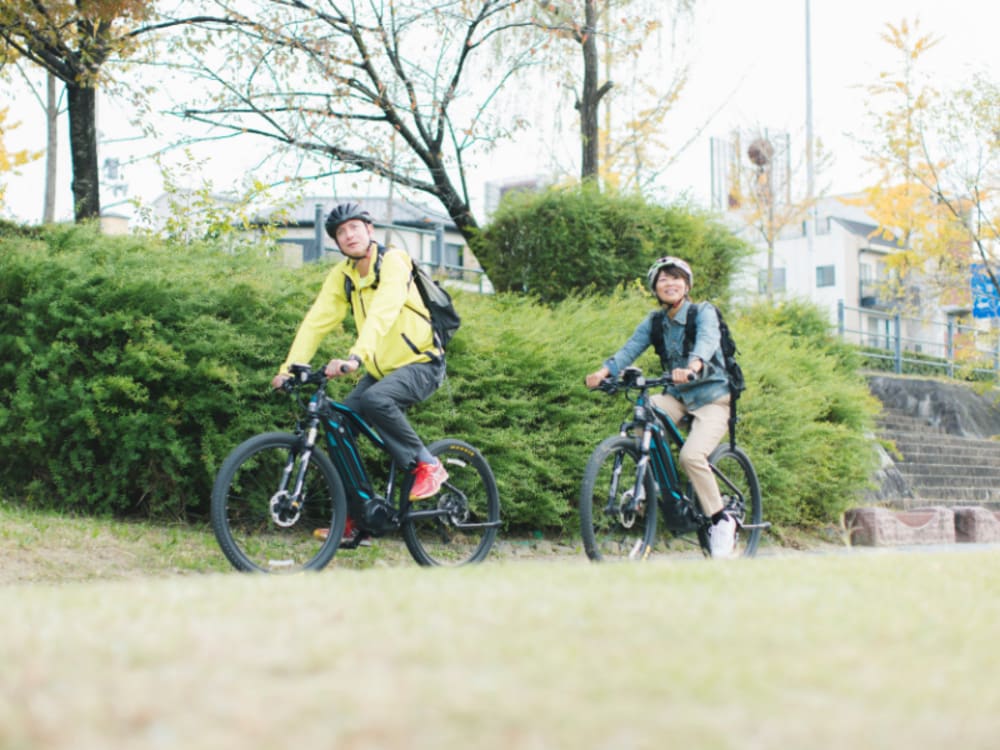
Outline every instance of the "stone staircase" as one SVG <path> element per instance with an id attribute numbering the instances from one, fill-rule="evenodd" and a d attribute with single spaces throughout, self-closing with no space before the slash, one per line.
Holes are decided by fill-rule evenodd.
<path id="1" fill-rule="evenodd" d="M 902 509 L 933 506 L 975 505 L 1000 506 L 1000 441 L 951 435 L 941 427 L 929 423 L 927 419 L 911 416 L 899 410 L 885 407 L 878 421 L 878 436 L 893 443 L 899 455 L 893 456 L 896 469 L 910 492 L 900 500 Z"/>
<path id="2" fill-rule="evenodd" d="M 979 437 L 956 435 L 948 431 L 932 417 L 913 416 L 910 412 L 884 404 L 878 423 L 878 437 L 893 444 L 881 473 L 882 488 L 877 499 L 880 507 L 854 508 L 844 516 L 852 544 L 871 546 L 922 544 L 944 544 L 957 542 L 1000 543 L 1000 442 Z"/>

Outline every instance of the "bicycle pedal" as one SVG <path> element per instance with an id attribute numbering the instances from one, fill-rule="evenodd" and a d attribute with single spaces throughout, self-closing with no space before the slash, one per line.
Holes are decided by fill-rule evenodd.
<path id="1" fill-rule="evenodd" d="M 358 531 L 350 538 L 341 541 L 339 548 L 352 550 L 362 546 L 369 547 L 372 545 L 371 536 L 368 532 Z"/>

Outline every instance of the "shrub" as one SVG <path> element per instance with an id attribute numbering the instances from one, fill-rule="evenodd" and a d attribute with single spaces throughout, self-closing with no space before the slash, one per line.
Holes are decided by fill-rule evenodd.
<path id="1" fill-rule="evenodd" d="M 296 314 L 311 296 L 306 286 L 308 273 L 286 273 L 255 253 L 224 255 L 209 247 L 166 244 L 147 239 L 102 237 L 88 227 L 49 228 L 39 241 L 0 238 L 0 368 L 9 387 L 0 398 L 0 447 L 6 458 L 0 471 L 0 483 L 27 504 L 102 513 L 181 517 L 203 510 L 215 467 L 236 442 L 251 433 L 275 425 L 280 410 L 265 385 L 285 352 L 280 347 L 296 326 Z"/>
<path id="2" fill-rule="evenodd" d="M 873 443 L 868 436 L 880 407 L 859 371 L 856 351 L 833 336 L 824 313 L 809 303 L 795 302 L 771 307 L 761 305 L 748 309 L 733 326 L 749 388 L 740 401 L 740 439 L 750 452 L 762 481 L 766 516 L 776 524 L 807 525 L 838 520 L 844 510 L 857 504 L 878 463 Z"/>
<path id="3" fill-rule="evenodd" d="M 575 506 L 584 464 L 599 440 L 617 431 L 630 409 L 624 400 L 586 391 L 582 379 L 620 346 L 654 305 L 646 293 L 620 289 L 606 297 L 572 297 L 552 306 L 542 306 L 519 295 L 499 295 L 494 299 L 470 295 L 459 297 L 465 323 L 449 356 L 450 386 L 420 407 L 420 424 L 440 436 L 450 432 L 469 435 L 486 452 L 500 484 L 505 521 L 527 528 L 577 527 Z M 723 311 L 732 328 L 749 386 L 739 401 L 737 439 L 752 457 L 760 475 L 767 518 L 778 524 L 801 525 L 837 521 L 844 509 L 854 505 L 875 469 L 876 453 L 866 435 L 879 408 L 855 366 L 853 350 L 831 336 L 822 312 L 806 303 L 773 309 L 762 306 L 745 311 Z M 647 373 L 660 371 L 652 347 L 637 362 Z"/>
<path id="4" fill-rule="evenodd" d="M 0 492 L 22 504 L 89 513 L 196 519 L 204 517 L 214 473 L 232 447 L 259 431 L 291 428 L 293 413 L 286 397 L 271 393 L 268 384 L 329 267 L 319 264 L 287 271 L 257 250 L 229 256 L 208 246 L 100 236 L 85 228 L 47 228 L 40 238 L 0 238 L 0 367 L 10 387 L 0 396 Z M 491 463 L 501 491 L 503 519 L 508 530 L 577 530 L 575 504 L 585 460 L 601 439 L 616 432 L 629 411 L 626 401 L 587 391 L 582 378 L 619 347 L 653 306 L 652 297 L 631 285 L 602 296 L 573 295 L 548 306 L 520 294 L 481 295 L 454 291 L 464 324 L 449 348 L 449 376 L 437 395 L 412 410 L 413 423 L 427 442 L 449 435 L 462 437 L 480 448 Z M 768 518 L 784 524 L 834 520 L 870 476 L 872 448 L 863 436 L 876 407 L 846 353 L 816 325 L 808 308 L 727 310 L 749 386 L 740 401 L 738 439 L 759 466 Z M 317 364 L 346 349 L 350 333 L 329 336 L 314 360 Z M 653 373 L 658 367 L 652 348 L 636 363 Z M 331 387 L 331 396 L 347 391 L 346 383 Z"/>
<path id="5" fill-rule="evenodd" d="M 729 280 L 748 251 L 745 244 L 709 215 L 682 205 L 664 207 L 646 203 L 641 197 L 602 192 L 587 184 L 568 188 L 554 188 L 543 192 L 515 193 L 505 198 L 489 226 L 473 239 L 472 248 L 497 290 L 529 294 L 541 301 L 552 304 L 579 292 L 606 293 L 637 280 L 644 286 L 645 272 L 655 258 L 665 255 L 679 255 L 692 264 L 695 272 L 694 294 L 725 304 L 729 295 Z"/>

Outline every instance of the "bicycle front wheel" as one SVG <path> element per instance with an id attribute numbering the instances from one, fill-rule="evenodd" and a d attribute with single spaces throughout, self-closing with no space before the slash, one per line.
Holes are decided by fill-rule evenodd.
<path id="1" fill-rule="evenodd" d="M 586 553 L 592 561 L 615 560 L 644 560 L 652 549 L 656 533 L 657 515 L 656 486 L 650 471 L 646 471 L 637 504 L 633 502 L 636 491 L 639 451 L 634 437 L 613 436 L 606 439 L 594 450 L 585 468 L 579 499 L 579 509 L 582 539 Z"/>
<path id="2" fill-rule="evenodd" d="M 495 540 L 500 523 L 500 506 L 498 489 L 489 464 L 477 449 L 463 441 L 448 439 L 434 442 L 427 450 L 441 461 L 449 475 L 438 494 L 425 500 L 403 503 L 402 534 L 409 552 L 419 564 L 427 566 L 452 566 L 480 562 L 487 556 Z M 405 494 L 410 490 L 408 481 L 402 489 Z"/>
<path id="3" fill-rule="evenodd" d="M 345 492 L 341 480 L 328 456 L 316 447 L 310 455 L 299 497 L 293 497 L 295 483 L 302 471 L 302 449 L 300 437 L 287 433 L 273 432 L 256 436 L 239 445 L 225 460 L 216 477 L 211 497 L 211 524 L 224 555 L 237 570 L 248 572 L 291 573 L 324 568 L 335 554 L 344 530 L 346 515 Z M 330 530 L 325 539 L 314 534 L 318 530 Z"/>
<path id="4" fill-rule="evenodd" d="M 736 543 L 734 551 L 735 556 L 753 557 L 756 553 L 761 533 L 762 511 L 762 503 L 759 481 L 749 456 L 739 447 L 732 448 L 727 440 L 719 445 L 709 457 L 710 464 L 714 467 L 720 490 L 727 507 L 738 520 Z M 745 529 L 744 524 L 752 526 Z"/>

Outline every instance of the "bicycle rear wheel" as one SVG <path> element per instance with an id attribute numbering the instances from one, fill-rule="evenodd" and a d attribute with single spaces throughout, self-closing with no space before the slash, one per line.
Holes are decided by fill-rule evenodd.
<path id="1" fill-rule="evenodd" d="M 619 560 L 641 560 L 646 558 L 651 550 L 655 538 L 657 523 L 656 486 L 650 471 L 646 472 L 641 491 L 644 495 L 634 513 L 624 510 L 635 494 L 639 450 L 633 437 L 613 436 L 606 439 L 594 450 L 585 468 L 579 500 L 582 539 L 586 553 L 592 561 Z"/>
<path id="2" fill-rule="evenodd" d="M 402 534 L 409 552 L 419 564 L 427 566 L 455 566 L 482 561 L 488 554 L 496 538 L 500 521 L 500 503 L 496 482 L 488 462 L 476 448 L 460 440 L 445 439 L 434 443 L 427 449 L 443 463 L 449 475 L 439 493 L 428 499 L 414 502 L 403 502 Z M 402 488 L 403 493 L 409 493 L 410 482 L 406 482 Z"/>
<path id="3" fill-rule="evenodd" d="M 347 511 L 343 485 L 329 457 L 318 448 L 312 452 L 305 474 L 300 507 L 292 507 L 289 496 L 301 466 L 301 438 L 288 433 L 273 432 L 256 436 L 239 445 L 225 460 L 216 477 L 211 497 L 211 524 L 224 555 L 236 569 L 244 572 L 292 573 L 323 568 L 335 554 L 343 533 Z M 325 540 L 313 535 L 316 529 L 331 529 Z"/>
<path id="4" fill-rule="evenodd" d="M 753 557 L 756 553 L 761 533 L 761 528 L 744 528 L 744 524 L 760 525 L 762 521 L 762 505 L 759 481 L 749 456 L 739 446 L 733 449 L 727 441 L 719 445 L 709 457 L 710 464 L 715 467 L 719 487 L 728 508 L 738 520 L 736 542 L 734 556 Z"/>

